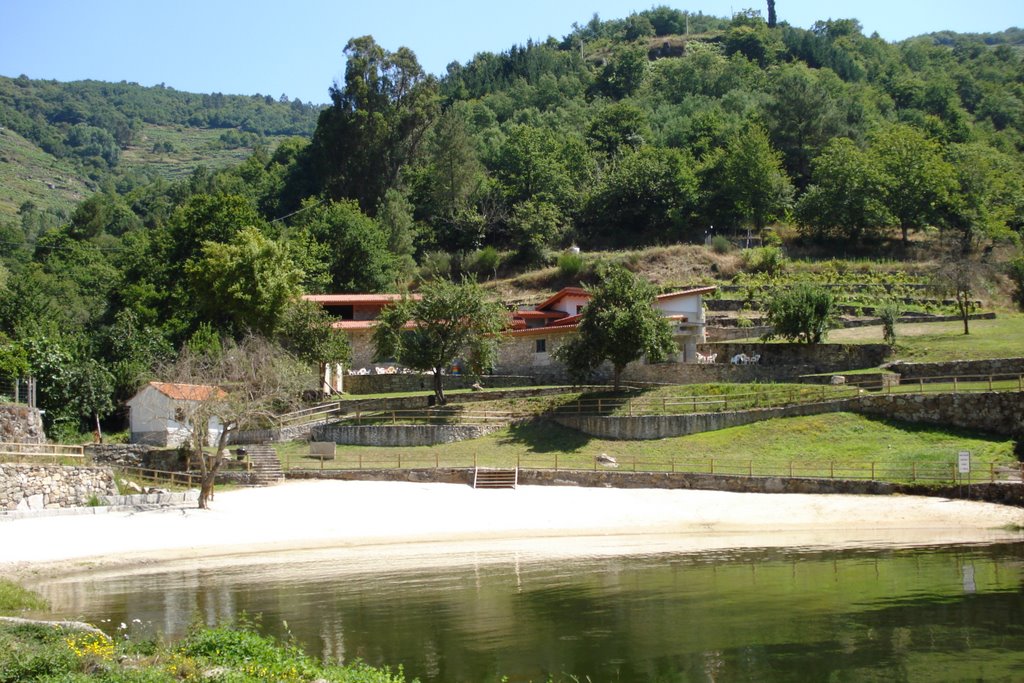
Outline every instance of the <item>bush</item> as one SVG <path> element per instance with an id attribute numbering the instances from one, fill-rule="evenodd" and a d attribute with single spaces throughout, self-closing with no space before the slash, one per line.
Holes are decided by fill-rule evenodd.
<path id="1" fill-rule="evenodd" d="M 744 269 L 753 273 L 764 273 L 770 275 L 776 275 L 784 271 L 786 258 L 779 247 L 761 247 L 757 248 L 744 250 L 741 255 L 743 262 Z"/>
<path id="2" fill-rule="evenodd" d="M 765 247 L 782 247 L 783 242 L 778 233 L 774 229 L 767 228 L 762 231 L 761 235 L 762 245 Z"/>
<path id="3" fill-rule="evenodd" d="M 721 235 L 715 235 L 711 241 L 711 248 L 714 253 L 723 255 L 729 253 L 733 250 L 733 245 L 727 238 Z"/>
<path id="4" fill-rule="evenodd" d="M 563 253 L 559 256 L 557 264 L 560 276 L 565 279 L 572 279 L 577 277 L 583 270 L 585 266 L 585 260 L 582 254 L 574 252 L 568 251 Z"/>
<path id="5" fill-rule="evenodd" d="M 501 254 L 492 246 L 488 246 L 473 253 L 471 257 L 472 270 L 479 276 L 488 277 L 495 277 L 498 268 L 502 260 Z"/>
<path id="6" fill-rule="evenodd" d="M 883 335 L 885 342 L 891 346 L 895 344 L 896 338 L 895 325 L 899 318 L 904 312 L 903 307 L 901 302 L 895 299 L 890 298 L 881 303 L 876 309 L 876 313 L 880 319 L 883 327 Z"/>
<path id="7" fill-rule="evenodd" d="M 452 256 L 448 252 L 440 251 L 426 252 L 422 258 L 420 266 L 421 278 L 425 280 L 439 278 L 446 278 L 450 276 L 452 267 Z"/>
<path id="8" fill-rule="evenodd" d="M 773 332 L 768 337 L 780 336 L 786 339 L 803 343 L 821 343 L 835 319 L 837 308 L 837 301 L 828 289 L 808 283 L 798 283 L 790 287 L 776 289 L 770 298 L 766 312 L 767 323 L 772 326 Z"/>

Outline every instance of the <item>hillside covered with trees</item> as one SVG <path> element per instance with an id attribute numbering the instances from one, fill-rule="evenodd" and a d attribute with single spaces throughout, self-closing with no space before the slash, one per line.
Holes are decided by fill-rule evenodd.
<path id="1" fill-rule="evenodd" d="M 591 19 L 568 34 L 451 64 L 440 79 L 425 73 L 410 49 L 381 47 L 371 36 L 355 37 L 344 47 L 345 77 L 330 89 L 331 104 L 319 110 L 299 102 L 189 94 L 124 84 L 43 82 L 0 78 L 0 124 L 98 179 L 98 189 L 65 218 L 26 206 L 0 237 L 4 271 L 0 316 L 9 368 L 29 368 L 40 380 L 44 403 L 59 373 L 93 367 L 113 398 L 130 396 L 141 373 L 188 341 L 199 348 L 251 330 L 309 350 L 324 321 L 294 302 L 299 292 L 391 291 L 430 276 L 490 275 L 544 265 L 571 243 L 588 250 L 703 242 L 714 235 L 743 235 L 871 257 L 902 259 L 921 244 L 943 244 L 963 258 L 1019 243 L 1024 224 L 1024 30 L 981 35 L 944 33 L 892 43 L 864 34 L 856 19 L 822 21 L 805 30 L 748 10 L 726 20 L 660 6 L 619 20 Z M 141 124 L 223 127 L 225 134 L 292 135 L 271 149 L 259 145 L 243 163 L 221 170 L 200 169 L 177 181 L 151 174 L 113 172 Z M 55 413 L 50 419 L 75 424 L 80 415 Z"/>

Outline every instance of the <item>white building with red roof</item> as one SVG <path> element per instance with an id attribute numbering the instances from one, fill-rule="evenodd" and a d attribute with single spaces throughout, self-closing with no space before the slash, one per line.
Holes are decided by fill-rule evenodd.
<path id="1" fill-rule="evenodd" d="M 576 332 L 580 317 L 590 299 L 590 293 L 582 287 L 566 287 L 531 308 L 521 308 L 512 312 L 510 328 L 504 333 L 506 340 L 499 348 L 494 374 L 525 375 L 554 380 L 565 373 L 553 356 L 554 351 Z M 334 294 L 330 295 L 306 295 L 305 299 L 319 303 L 338 319 L 333 325 L 347 334 L 352 345 L 352 367 L 358 369 L 373 366 L 374 347 L 372 341 L 374 321 L 384 307 L 402 299 L 399 294 Z M 673 323 L 674 336 L 680 350 L 672 362 L 696 362 L 696 345 L 705 341 L 705 319 L 703 296 L 716 290 L 714 285 L 681 290 L 659 295 L 652 305 Z M 344 368 L 327 368 L 324 379 L 325 390 L 339 392 L 342 388 Z"/>
<path id="2" fill-rule="evenodd" d="M 130 410 L 131 442 L 167 447 L 175 447 L 185 444 L 194 432 L 192 423 L 197 408 L 202 402 L 227 396 L 223 390 L 216 386 L 175 383 L 150 382 L 126 402 Z M 223 429 L 220 421 L 213 417 L 207 426 L 209 444 L 215 442 Z"/>

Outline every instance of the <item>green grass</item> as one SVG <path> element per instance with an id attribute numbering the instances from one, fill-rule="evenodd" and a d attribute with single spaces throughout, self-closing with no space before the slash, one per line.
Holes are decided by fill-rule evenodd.
<path id="1" fill-rule="evenodd" d="M 400 671 L 394 673 L 357 663 L 344 666 L 319 662 L 296 647 L 258 634 L 248 626 L 194 629 L 181 643 L 169 644 L 135 641 L 121 633 L 112 639 L 99 634 L 42 624 L 0 624 L 0 681 L 40 681 L 70 683 L 173 683 L 180 681 L 229 681 L 233 683 L 254 683 L 266 681 L 293 683 L 321 680 L 342 683 L 400 683 L 406 679 Z"/>
<path id="2" fill-rule="evenodd" d="M 936 362 L 954 360 L 985 359 L 1024 356 L 1024 313 L 1001 314 L 996 320 L 970 320 L 970 334 L 964 336 L 962 322 L 920 323 L 898 324 L 896 328 L 896 344 L 894 358 L 913 362 Z M 866 327 L 835 330 L 829 333 L 828 341 L 832 343 L 882 343 L 882 326 Z"/>
<path id="3" fill-rule="evenodd" d="M 7 579 L 0 578 L 0 615 L 10 615 L 25 611 L 44 610 L 48 608 L 47 602 L 39 595 L 22 587 L 18 584 Z"/>
<path id="4" fill-rule="evenodd" d="M 823 415 L 770 420 L 750 425 L 694 435 L 646 441 L 617 441 L 598 439 L 547 421 L 531 422 L 501 430 L 483 438 L 432 447 L 394 448 L 338 445 L 336 460 L 323 463 L 308 457 L 308 446 L 296 442 L 278 445 L 283 464 L 294 469 L 333 469 L 392 467 L 432 467 L 513 466 L 568 469 L 595 469 L 595 457 L 603 453 L 617 458 L 621 469 L 709 472 L 714 459 L 714 472 L 787 476 L 792 462 L 794 475 L 867 478 L 874 462 L 877 478 L 905 482 L 928 474 L 950 480 L 958 451 L 972 452 L 975 472 L 988 473 L 990 467 L 1012 467 L 1017 463 L 1012 453 L 1012 441 L 959 430 L 949 430 L 873 419 L 850 413 L 833 413 Z"/>

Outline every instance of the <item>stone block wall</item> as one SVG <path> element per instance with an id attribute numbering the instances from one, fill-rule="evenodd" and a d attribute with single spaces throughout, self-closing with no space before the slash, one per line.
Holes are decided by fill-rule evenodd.
<path id="1" fill-rule="evenodd" d="M 1024 392 L 985 392 L 987 393 L 865 395 L 856 400 L 856 410 L 864 414 L 904 421 L 972 429 L 1011 437 L 1024 438 Z"/>
<path id="2" fill-rule="evenodd" d="M 888 369 L 892 372 L 898 373 L 903 381 L 915 381 L 921 379 L 952 377 L 1002 375 L 1024 375 L 1024 357 L 1009 358 L 920 363 L 908 362 L 896 362 L 888 364 Z M 1024 340 L 1020 341 L 1024 346 Z"/>
<path id="3" fill-rule="evenodd" d="M 37 510 L 87 506 L 92 498 L 117 495 L 113 472 L 109 467 L 66 467 L 50 465 L 0 464 L 0 510 Z"/>
<path id="4" fill-rule="evenodd" d="M 478 425 L 331 425 L 314 428 L 311 433 L 312 440 L 321 441 L 332 441 L 339 444 L 398 447 L 428 446 L 478 438 L 503 428 L 504 424 Z"/>
<path id="5" fill-rule="evenodd" d="M 5 404 L 0 406 L 0 442 L 29 443 L 45 443 L 46 441 L 40 410 L 19 404 Z"/>
<path id="6" fill-rule="evenodd" d="M 183 469 L 184 461 L 181 452 L 177 449 L 161 449 L 145 444 L 91 444 L 84 447 L 85 455 L 98 465 L 106 465 L 114 467 L 138 467 L 169 471 L 177 471 Z"/>
<path id="7" fill-rule="evenodd" d="M 889 346 L 884 344 L 819 344 L 739 342 L 700 344 L 697 350 L 704 354 L 717 353 L 717 363 L 729 363 L 731 358 L 742 353 L 749 356 L 760 355 L 760 364 L 769 366 L 790 365 L 819 366 L 823 368 L 817 372 L 825 372 L 875 367 L 881 364 L 891 351 Z"/>
<path id="8" fill-rule="evenodd" d="M 775 418 L 811 415 L 848 410 L 856 403 L 857 399 L 841 399 L 841 400 L 782 407 L 712 413 L 698 413 L 679 415 L 629 416 L 587 416 L 559 415 L 552 418 L 559 424 L 599 438 L 618 440 L 648 440 L 680 436 L 718 430 Z"/>
<path id="9" fill-rule="evenodd" d="M 429 374 L 418 374 L 346 375 L 343 382 L 345 392 L 352 395 L 414 391 L 433 391 L 433 376 Z M 513 375 L 487 375 L 478 380 L 484 387 L 512 387 L 535 384 L 533 376 Z M 470 388 L 477 380 L 466 375 L 445 375 L 444 386 L 446 390 Z"/>

